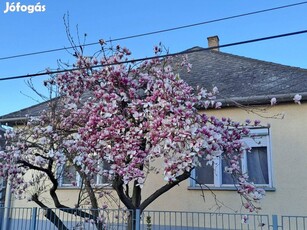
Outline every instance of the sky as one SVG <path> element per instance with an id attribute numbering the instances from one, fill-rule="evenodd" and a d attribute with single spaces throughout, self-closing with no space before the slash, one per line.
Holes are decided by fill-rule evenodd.
<path id="1" fill-rule="evenodd" d="M 16 111 L 36 104 L 43 101 L 25 84 L 28 79 L 1 81 L 1 78 L 44 72 L 48 67 L 52 70 L 58 69 L 58 61 L 72 64 L 75 58 L 66 50 L 35 55 L 24 56 L 16 58 L 6 58 L 12 56 L 61 48 L 70 47 L 63 18 L 69 21 L 70 34 L 78 44 L 78 36 L 82 44 L 86 33 L 85 43 L 95 43 L 101 39 L 108 40 L 188 25 L 267 9 L 297 3 L 305 1 L 278 0 L 259 0 L 255 1 L 229 0 L 210 1 L 202 0 L 149 0 L 145 1 L 135 0 L 126 1 L 120 0 L 107 1 L 103 0 L 90 0 L 86 1 L 64 0 L 20 1 L 17 8 L 18 1 L 4 1 L 0 1 L 0 106 L 0 115 Z M 178 30 L 114 42 L 115 45 L 125 46 L 131 50 L 134 58 L 153 56 L 153 47 L 161 42 L 171 53 L 183 51 L 196 46 L 207 47 L 207 37 L 218 35 L 220 40 L 220 45 L 293 32 L 307 30 L 307 2 L 300 5 L 268 12 L 196 26 Z M 224 52 L 276 63 L 303 68 L 307 68 L 307 33 L 304 34 L 220 49 Z M 35 87 L 39 92 L 46 93 L 42 83 L 49 76 L 42 76 L 31 79 Z M 86 55 L 91 55 L 100 49 L 99 45 L 86 46 L 84 50 Z M 33 8 L 34 12 L 30 13 Z"/>

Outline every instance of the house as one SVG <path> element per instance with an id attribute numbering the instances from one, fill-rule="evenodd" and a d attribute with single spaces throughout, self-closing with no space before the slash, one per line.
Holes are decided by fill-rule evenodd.
<path id="1" fill-rule="evenodd" d="M 0 206 L 1 208 L 4 204 L 5 198 L 5 193 L 6 185 L 5 180 L 4 182 L 2 178 L 0 178 Z M 5 139 L 4 141 L 3 134 L 5 133 L 5 129 L 1 127 L 0 128 L 0 150 L 4 148 L 5 144 Z"/>
<path id="2" fill-rule="evenodd" d="M 198 53 L 199 47 L 194 47 L 189 51 L 196 51 L 189 54 L 189 61 L 192 65 L 191 73 L 181 73 L 181 77 L 194 87 L 198 85 L 207 88 L 218 87 L 220 93 L 218 98 L 223 104 L 223 108 L 219 110 L 209 110 L 205 112 L 218 117 L 230 117 L 235 120 L 243 122 L 248 118 L 252 120 L 261 120 L 264 127 L 252 130 L 257 141 L 247 138 L 246 142 L 252 147 L 252 151 L 246 154 L 241 164 L 243 169 L 248 172 L 254 183 L 266 189 L 266 196 L 262 203 L 263 213 L 276 214 L 306 215 L 307 209 L 307 175 L 306 171 L 307 165 L 307 143 L 305 139 L 305 131 L 307 127 L 307 104 L 303 102 L 307 97 L 307 70 L 248 58 L 222 52 L 216 49 L 211 51 L 205 49 Z M 216 160 L 213 168 L 209 165 L 194 170 L 194 175 L 198 182 L 206 185 L 200 186 L 193 180 L 187 180 L 160 197 L 148 209 L 155 210 L 214 211 L 218 209 L 223 212 L 243 211 L 240 198 L 236 193 L 235 188 L 228 175 L 224 173 L 223 166 L 224 162 Z M 5 115 L 0 117 L 1 124 L 11 126 L 19 125 L 27 119 L 27 115 L 36 115 L 46 107 L 46 102 L 31 107 Z M 73 204 L 78 195 L 78 191 L 67 186 L 61 188 L 59 192 L 60 198 Z M 148 178 L 148 182 L 144 189 L 145 193 L 159 186 L 161 179 L 154 176 Z M 294 104 L 293 98 L 296 93 L 302 95 L 301 105 Z M 13 206 L 30 206 L 26 201 L 13 200 Z M 218 37 L 210 37 L 208 46 L 218 46 Z M 277 106 L 271 106 L 270 98 L 276 98 Z M 201 112 L 204 108 L 199 108 Z"/>

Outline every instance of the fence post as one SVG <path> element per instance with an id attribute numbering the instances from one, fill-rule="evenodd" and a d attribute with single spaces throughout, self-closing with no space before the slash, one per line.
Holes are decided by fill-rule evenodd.
<path id="1" fill-rule="evenodd" d="M 272 224 L 273 230 L 278 230 L 278 216 L 276 215 L 272 215 Z"/>
<path id="2" fill-rule="evenodd" d="M 140 214 L 140 209 L 136 209 L 135 216 L 136 214 L 135 219 L 135 226 L 136 224 L 135 229 L 136 230 L 140 230 L 140 225 L 141 221 Z"/>
<path id="3" fill-rule="evenodd" d="M 35 230 L 36 228 L 37 211 L 37 207 L 33 207 L 35 208 L 32 208 L 31 219 L 30 226 L 30 230 Z"/>

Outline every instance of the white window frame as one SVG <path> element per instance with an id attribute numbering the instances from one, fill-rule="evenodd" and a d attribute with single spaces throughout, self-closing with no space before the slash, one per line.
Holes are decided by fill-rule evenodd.
<path id="1" fill-rule="evenodd" d="M 58 184 L 60 188 L 65 188 L 70 187 L 74 188 L 75 187 L 80 187 L 81 185 L 81 177 L 77 171 L 76 170 L 75 182 L 76 180 L 76 185 L 71 184 L 73 183 L 65 184 L 63 182 L 63 175 L 64 171 L 63 171 L 65 166 L 64 165 L 60 167 L 59 166 L 58 171 L 59 173 L 57 177 L 58 179 Z M 108 186 L 111 184 L 109 183 L 100 183 L 100 181 L 103 181 L 103 175 L 101 175 L 97 174 L 96 180 L 94 184 L 94 186 Z M 100 170 L 104 170 L 103 166 L 103 162 L 102 162 L 98 164 L 101 165 L 102 169 Z"/>
<path id="2" fill-rule="evenodd" d="M 250 129 L 251 133 L 254 137 L 253 138 L 249 137 L 244 137 L 243 139 L 248 146 L 252 148 L 255 147 L 266 147 L 267 149 L 268 176 L 269 184 L 255 184 L 259 187 L 268 188 L 273 188 L 272 175 L 272 160 L 270 132 L 269 128 L 254 128 Z M 214 178 L 214 184 L 205 184 L 204 188 L 208 187 L 211 189 L 234 189 L 236 184 L 223 184 L 222 181 L 223 170 L 222 167 L 222 162 L 221 158 L 218 158 L 213 161 L 214 173 L 213 172 Z M 243 173 L 247 173 L 247 156 L 248 152 L 245 152 L 241 160 L 242 170 Z M 202 185 L 197 184 L 195 180 L 191 179 L 190 182 L 190 188 L 200 188 Z M 196 179 L 196 171 L 195 168 L 192 172 L 192 177 Z"/>
<path id="3" fill-rule="evenodd" d="M 98 186 L 110 186 L 111 183 L 109 182 L 100 183 L 100 181 L 103 181 L 103 177 L 105 176 L 97 174 L 95 185 Z M 105 170 L 104 165 L 106 162 L 107 161 L 103 161 L 99 162 L 99 166 L 102 168 L 100 170 L 104 171 Z"/>
<path id="4" fill-rule="evenodd" d="M 58 168 L 59 172 L 58 177 L 58 184 L 60 188 L 70 187 L 80 187 L 81 185 L 81 178 L 78 172 L 76 170 L 75 180 L 76 182 L 76 186 L 73 185 L 72 183 L 66 184 L 63 183 L 64 177 L 63 178 L 64 171 L 64 167 L 67 165 L 63 165 Z"/>

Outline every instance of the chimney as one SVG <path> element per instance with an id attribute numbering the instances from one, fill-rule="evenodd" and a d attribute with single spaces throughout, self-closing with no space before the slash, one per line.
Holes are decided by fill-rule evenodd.
<path id="1" fill-rule="evenodd" d="M 212 50 L 217 51 L 219 51 L 219 47 L 218 49 L 219 43 L 219 38 L 216 34 L 216 36 L 212 36 L 207 38 L 208 42 L 208 46 L 209 48 L 213 47 L 217 47 L 212 49 Z"/>

